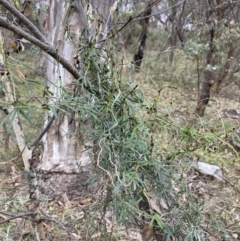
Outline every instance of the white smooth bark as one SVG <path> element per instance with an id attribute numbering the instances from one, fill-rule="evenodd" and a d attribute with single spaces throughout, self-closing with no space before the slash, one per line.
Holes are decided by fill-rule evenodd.
<path id="1" fill-rule="evenodd" d="M 25 140 L 23 131 L 20 124 L 20 120 L 17 113 L 14 113 L 14 106 L 11 105 L 8 109 L 8 111 L 9 115 L 13 114 L 12 118 L 13 118 L 12 122 L 13 128 L 17 141 L 19 149 L 21 153 L 22 158 L 24 165 L 25 170 L 29 171 L 30 167 L 30 163 L 29 161 L 32 157 L 32 150 L 28 148 L 27 144 Z M 9 81 L 7 81 L 4 89 L 6 100 L 8 103 L 12 103 L 14 102 L 14 98 L 13 97 L 12 92 Z"/>
<path id="2" fill-rule="evenodd" d="M 71 5 L 65 1 L 55 0 L 42 2 L 43 15 L 42 19 L 46 19 L 42 23 L 42 29 L 51 45 L 55 47 L 61 55 L 73 65 L 74 65 L 74 57 L 78 51 L 78 43 L 82 33 L 87 24 L 86 5 L 84 1 L 74 1 Z M 43 151 L 39 168 L 43 170 L 63 171 L 69 173 L 79 171 L 79 166 L 85 166 L 89 161 L 89 157 L 87 152 L 84 147 L 84 143 L 80 141 L 75 132 L 72 132 L 70 126 L 68 117 L 61 114 L 59 114 L 58 118 L 50 129 L 43 138 Z M 51 57 L 47 59 L 46 68 L 46 73 L 48 81 L 47 85 L 50 91 L 54 92 L 54 96 L 49 102 L 54 106 L 61 102 L 62 87 L 63 88 L 74 86 L 75 81 L 74 77 L 55 60 Z M 40 16 L 40 23 L 41 21 L 41 14 Z"/>
<path id="3" fill-rule="evenodd" d="M 29 161 L 32 157 L 32 149 L 29 149 L 25 140 L 23 131 L 20 122 L 20 120 L 17 113 L 15 113 L 15 109 L 13 105 L 11 105 L 7 108 L 8 114 L 13 118 L 11 119 L 13 128 L 17 141 L 18 146 L 21 153 L 22 158 L 24 165 L 25 170 L 29 172 L 30 167 L 30 163 Z M 4 89 L 3 89 L 5 96 L 6 102 L 9 103 L 14 103 L 14 98 L 13 89 L 12 91 L 11 85 L 9 81 L 10 77 L 6 76 L 8 75 L 3 75 L 1 78 L 3 83 L 5 83 Z M 0 63 L 4 65 L 4 59 L 3 44 L 3 40 L 2 33 L 0 30 L 0 50 L 1 48 L 0 57 Z"/>
<path id="4" fill-rule="evenodd" d="M 62 56 L 70 62 L 73 66 L 75 61 L 74 57 L 79 56 L 78 50 L 81 36 L 85 28 L 97 28 L 88 21 L 87 10 L 89 10 L 85 1 L 83 0 L 76 0 L 70 3 L 70 1 L 53 0 L 51 1 L 42 1 L 41 3 L 43 12 L 40 15 L 41 30 L 45 33 L 50 45 L 54 46 Z M 40 169 L 45 170 L 63 171 L 68 173 L 73 172 L 79 172 L 79 167 L 84 167 L 90 163 L 89 153 L 85 149 L 83 141 L 86 138 L 84 133 L 80 134 L 72 129 L 69 122 L 70 118 L 65 115 L 60 114 L 54 124 L 43 138 L 43 153 L 41 157 Z M 75 81 L 74 77 L 55 60 L 51 57 L 47 59 L 46 70 L 47 79 L 49 80 L 47 84 L 50 91 L 54 93 L 54 98 L 51 98 L 50 103 L 57 104 L 61 102 L 62 87 L 69 88 L 73 88 Z M 105 34 L 109 29 L 111 21 L 111 14 L 110 7 L 114 0 L 109 0 L 105 1 L 95 1 L 94 12 L 99 12 L 103 19 L 103 27 Z"/>

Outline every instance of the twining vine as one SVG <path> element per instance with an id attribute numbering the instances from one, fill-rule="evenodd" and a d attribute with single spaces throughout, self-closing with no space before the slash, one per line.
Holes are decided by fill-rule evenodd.
<path id="1" fill-rule="evenodd" d="M 108 208 L 113 210 L 118 221 L 125 224 L 153 225 L 156 230 L 161 230 L 162 236 L 166 235 L 184 237 L 190 232 L 186 225 L 184 229 L 181 228 L 184 213 L 190 208 L 191 212 L 195 212 L 198 218 L 190 219 L 183 221 L 198 226 L 201 214 L 196 211 L 200 207 L 196 204 L 189 207 L 186 205 L 179 206 L 179 196 L 174 194 L 172 183 L 172 178 L 176 178 L 178 170 L 171 166 L 178 166 L 175 159 L 168 160 L 160 158 L 158 154 L 154 152 L 154 139 L 152 135 L 142 119 L 141 112 L 149 113 L 149 107 L 145 103 L 144 97 L 136 84 L 127 82 L 127 81 L 115 64 L 116 59 L 111 54 L 114 50 L 106 47 L 102 49 L 95 48 L 93 43 L 89 43 L 80 49 L 82 59 L 81 66 L 84 74 L 80 79 L 76 80 L 76 85 L 75 89 L 79 90 L 80 95 L 74 96 L 66 92 L 64 98 L 66 107 L 75 110 L 76 116 L 82 122 L 79 127 L 79 131 L 88 131 L 87 141 L 91 140 L 92 146 L 88 147 L 92 150 L 92 161 L 96 176 L 99 177 L 99 181 L 104 177 L 108 192 L 103 206 L 105 211 Z M 151 191 L 155 192 L 157 197 L 163 200 L 169 210 L 176 210 L 168 218 L 168 222 L 164 223 L 159 212 L 164 212 L 164 208 L 160 211 L 154 210 L 149 203 L 147 195 Z M 202 237 L 203 235 L 201 230 L 196 234 Z M 175 224 L 179 221 L 179 225 Z"/>

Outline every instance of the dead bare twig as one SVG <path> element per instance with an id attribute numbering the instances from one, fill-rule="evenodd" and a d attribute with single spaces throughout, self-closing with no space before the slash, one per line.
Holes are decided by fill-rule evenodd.
<path id="1" fill-rule="evenodd" d="M 23 218 L 25 219 L 29 216 L 35 215 L 38 213 L 34 212 L 33 212 L 22 214 L 17 215 L 8 213 L 1 211 L 0 212 L 2 214 L 8 216 L 9 216 L 11 217 L 5 220 L 0 222 L 0 225 L 8 222 L 15 219 L 19 218 Z"/>
<path id="2" fill-rule="evenodd" d="M 67 232 L 69 236 L 71 236 L 74 240 L 78 241 L 78 240 L 65 226 L 57 220 L 53 219 L 47 215 L 43 213 L 42 214 L 43 216 L 45 216 L 38 221 L 43 221 L 45 220 L 53 222 L 59 226 Z"/>

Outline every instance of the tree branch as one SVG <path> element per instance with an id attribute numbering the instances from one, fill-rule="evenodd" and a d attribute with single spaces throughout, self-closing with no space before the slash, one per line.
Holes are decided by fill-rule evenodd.
<path id="1" fill-rule="evenodd" d="M 114 37 L 117 34 L 122 31 L 122 29 L 126 27 L 129 23 L 135 21 L 134 19 L 138 18 L 141 15 L 150 9 L 157 4 L 163 0 L 156 0 L 156 1 L 149 5 L 148 8 L 146 8 L 141 11 L 133 17 L 130 17 L 128 21 L 120 24 L 123 24 L 123 26 L 110 36 L 110 39 Z M 106 38 L 99 41 L 97 43 L 105 42 L 109 37 L 106 37 Z M 109 35 L 111 32 L 111 31 L 107 34 Z M 185 1 L 187 0 L 183 0 Z M 143 18 L 145 18 L 144 16 Z"/>
<path id="2" fill-rule="evenodd" d="M 161 11 L 154 14 L 152 14 L 147 16 L 139 17 L 141 15 L 147 11 L 149 10 L 147 9 L 151 8 L 160 2 L 161 2 L 161 0 L 157 0 L 149 6 L 150 7 L 141 11 L 141 12 L 137 14 L 133 17 L 130 17 L 128 21 L 124 22 L 120 22 L 119 24 L 123 24 L 123 26 L 114 33 L 111 36 L 101 40 L 96 43 L 105 42 L 109 37 L 110 39 L 112 38 L 118 33 L 122 31 L 122 29 L 126 27 L 130 22 L 134 22 L 139 21 L 146 18 L 150 18 L 150 17 L 158 15 L 163 13 L 169 10 L 170 10 L 175 7 L 178 6 L 186 1 L 187 0 L 182 0 L 182 1 L 166 9 Z M 110 35 L 110 32 L 109 33 Z"/>
<path id="3" fill-rule="evenodd" d="M 16 216 L 12 214 L 10 214 L 0 211 L 0 213 L 8 216 L 12 216 L 11 217 L 3 221 L 0 221 L 0 225 L 6 223 L 10 221 L 18 218 L 22 218 L 26 219 L 27 216 L 35 215 L 37 214 L 36 212 L 32 212 L 23 214 L 17 215 Z"/>
<path id="4" fill-rule="evenodd" d="M 126 24 L 126 23 L 139 21 L 146 18 L 150 18 L 150 17 L 158 15 L 168 11 L 175 7 L 180 5 L 185 2 L 187 1 L 185 0 L 182 1 L 176 4 L 171 6 L 168 8 L 156 13 L 149 15 L 137 18 L 139 15 L 139 14 L 132 18 L 131 21 L 123 22 L 119 22 L 119 24 Z M 141 13 L 142 15 L 142 12 Z"/>
<path id="5" fill-rule="evenodd" d="M 24 24 L 31 32 L 34 36 L 43 42 L 47 44 L 48 44 L 48 42 L 46 38 L 44 36 L 28 18 L 26 17 L 17 9 L 11 4 L 8 1 L 4 0 L 0 0 L 0 5 L 1 5 L 11 12 L 14 16 L 20 20 L 22 24 Z"/>
<path id="6" fill-rule="evenodd" d="M 48 43 L 46 43 L 40 40 L 33 36 L 16 26 L 12 23 L 6 18 L 4 17 L 0 17 L 0 26 L 13 32 L 26 39 L 32 43 L 37 46 L 45 52 L 51 56 L 57 61 L 63 65 L 63 67 L 77 79 L 80 78 L 80 75 L 78 71 L 70 64 L 68 60 L 67 60 L 61 55 Z"/>
<path id="7" fill-rule="evenodd" d="M 43 130 L 39 135 L 35 141 L 33 143 L 30 148 L 33 150 L 37 145 L 45 134 L 49 129 L 54 121 L 55 120 L 55 116 L 53 116 Z"/>

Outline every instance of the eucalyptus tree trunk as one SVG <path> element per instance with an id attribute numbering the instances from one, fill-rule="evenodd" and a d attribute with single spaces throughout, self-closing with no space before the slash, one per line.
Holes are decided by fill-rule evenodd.
<path id="1" fill-rule="evenodd" d="M 73 1 L 71 4 L 64 1 L 42 1 L 40 20 L 42 32 L 43 30 L 49 43 L 57 49 L 72 66 L 74 66 L 76 56 L 78 56 L 78 47 L 79 41 L 84 30 L 87 26 L 87 6 L 85 1 Z M 57 115 L 55 111 L 56 120 L 43 138 L 43 152 L 41 158 L 41 162 L 38 168 L 42 170 L 63 171 L 67 173 L 78 172 L 79 168 L 79 165 L 84 165 L 90 160 L 84 147 L 84 143 L 79 140 L 84 139 L 84 134 L 80 138 L 75 127 L 76 122 L 72 121 L 71 116 L 65 115 L 59 112 Z M 46 60 L 46 76 L 48 80 L 46 84 L 49 91 L 53 92 L 53 97 L 49 97 L 49 104 L 53 110 L 62 100 L 63 88 L 67 88 L 73 95 L 73 91 L 72 89 L 75 84 L 75 78 L 61 65 L 56 60 L 49 56 Z M 46 125 L 48 122 L 50 117 L 47 116 L 46 121 Z M 54 115 L 54 111 L 51 112 L 47 115 Z"/>
<path id="2" fill-rule="evenodd" d="M 85 149 L 86 134 L 82 127 L 81 129 L 82 122 L 77 113 L 71 105 L 75 98 L 81 96 L 81 88 L 78 86 L 84 73 L 84 66 L 81 56 L 82 45 L 86 48 L 97 40 L 96 48 L 108 35 L 112 14 L 114 10 L 110 11 L 110 0 L 106 1 L 96 2 L 96 6 L 92 6 L 84 0 L 63 1 L 55 0 L 50 1 L 46 0 L 40 1 L 39 16 L 39 20 L 41 27 L 41 32 L 28 20 L 26 15 L 17 10 L 8 0 L 0 0 L 0 5 L 10 12 L 21 22 L 21 26 L 15 24 L 5 17 L 0 16 L 0 26 L 13 32 L 19 36 L 19 38 L 24 38 L 42 49 L 47 57 L 45 61 L 46 85 L 47 100 L 45 104 L 49 110 L 45 117 L 45 127 L 38 137 L 29 148 L 27 146 L 17 118 L 14 119 L 13 124 L 17 137 L 19 136 L 18 142 L 29 180 L 31 202 L 28 209 L 33 210 L 38 213 L 40 201 L 45 198 L 48 200 L 57 195 L 61 195 L 66 205 L 69 201 L 69 198 L 75 197 L 79 197 L 85 188 L 81 186 L 81 183 L 86 181 L 91 171 L 90 169 L 85 169 L 86 165 L 91 164 L 89 152 Z M 34 215 L 32 221 L 36 220 L 37 236 L 37 240 L 45 240 L 45 235 L 43 229 L 42 221 L 39 221 L 39 215 Z M 40 160 L 33 160 L 32 156 L 32 152 L 42 138 L 43 144 L 43 149 Z M 100 38 L 98 32 L 99 28 L 98 21 L 94 21 L 98 11 L 98 7 L 106 11 L 99 11 L 104 35 Z M 92 19 L 93 21 L 89 22 L 89 17 L 91 11 L 93 12 Z M 7 96 L 9 102 L 14 102 L 11 95 Z M 8 111 L 14 111 L 14 106 L 10 106 Z M 8 93 L 12 92 L 7 88 Z M 91 124 L 87 123 L 90 129 Z M 84 171 L 81 167 L 85 167 Z"/>
<path id="3" fill-rule="evenodd" d="M 82 95 L 79 86 L 82 82 L 82 78 L 84 74 L 84 65 L 81 59 L 81 49 L 87 48 L 96 42 L 96 47 L 101 47 L 111 27 L 112 15 L 117 6 L 111 6 L 112 0 L 98 2 L 88 3 L 84 0 L 64 1 L 53 0 L 49 1 L 45 0 L 40 2 L 39 14 L 39 20 L 41 27 L 40 32 L 33 23 L 28 20 L 26 14 L 19 12 L 8 0 L 0 0 L 0 5 L 13 14 L 13 16 L 21 23 L 21 27 L 15 24 L 5 17 L 0 17 L 0 26 L 13 32 L 19 36 L 19 38 L 24 38 L 42 49 L 47 57 L 45 61 L 46 70 L 45 71 L 47 80 L 46 84 L 48 96 L 46 104 L 49 110 L 45 120 L 46 124 L 39 136 L 30 147 L 31 153 L 43 136 L 43 151 L 39 161 L 31 163 L 30 170 L 44 172 L 49 178 L 38 178 L 44 182 L 42 186 L 46 186 L 46 181 L 43 180 L 49 179 L 48 188 L 52 187 L 51 192 L 62 194 L 63 191 L 69 190 L 67 186 L 61 184 L 67 181 L 71 184 L 71 179 L 67 174 L 79 174 L 82 166 L 84 167 L 90 163 L 89 153 L 85 148 L 86 133 L 80 128 L 81 122 L 74 108 L 71 108 L 70 100 Z M 25 163 L 30 162 L 31 156 L 30 154 Z M 24 169 L 29 170 L 29 164 Z M 51 171 L 51 175 L 47 174 Z"/>
<path id="4" fill-rule="evenodd" d="M 56 114 L 56 119 L 48 131 L 43 138 L 43 151 L 40 159 L 40 163 L 37 168 L 38 170 L 55 172 L 56 176 L 51 176 L 51 183 L 55 178 L 58 187 L 56 189 L 61 193 L 65 191 L 69 188 L 65 185 L 65 190 L 62 189 L 62 185 L 66 180 L 70 181 L 69 174 L 76 174 L 79 181 L 79 172 L 92 169 L 89 154 L 85 147 L 90 145 L 86 141 L 86 134 L 81 128 L 81 121 L 74 111 L 66 109 L 64 114 L 54 107 L 64 101 L 62 96 L 65 90 L 72 96 L 82 95 L 79 91 L 76 91 L 76 78 L 53 58 L 49 57 L 45 61 L 47 82 L 46 84 L 49 91 L 53 93 L 53 97 L 49 97 L 49 104 L 52 108 L 46 117 L 46 126 L 52 115 Z M 96 42 L 96 47 L 102 46 L 107 35 L 111 28 L 112 14 L 110 10 L 113 0 L 103 1 L 92 1 L 92 5 L 84 0 L 77 0 L 70 2 L 54 0 L 56 1 L 41 1 L 41 11 L 39 18 L 42 32 L 44 32 L 48 41 L 66 60 L 78 70 L 81 77 L 84 74 L 81 66 L 81 55 L 78 50 L 85 39 L 90 39 L 95 38 Z M 99 25 L 99 19 L 101 19 L 101 24 Z M 64 173 L 69 175 L 65 177 Z"/>

